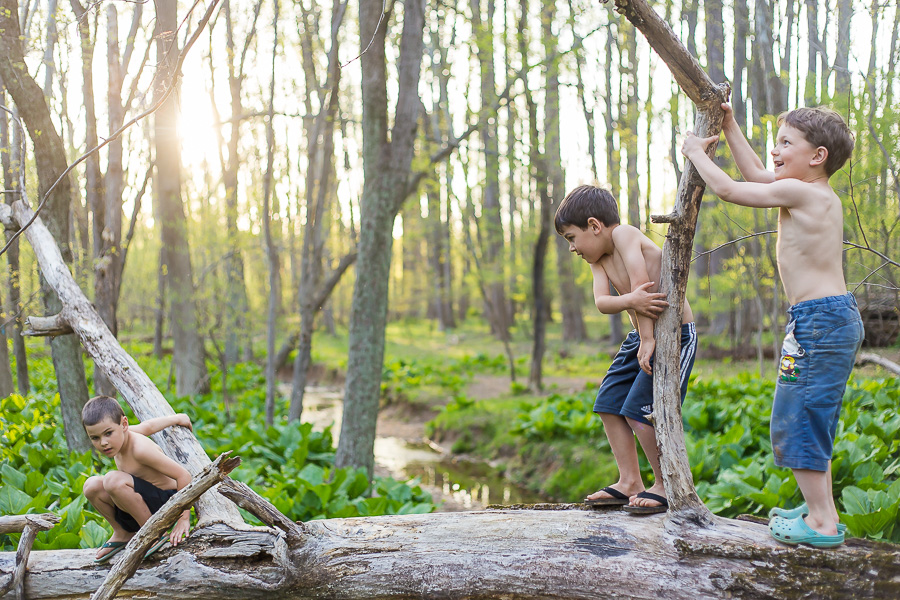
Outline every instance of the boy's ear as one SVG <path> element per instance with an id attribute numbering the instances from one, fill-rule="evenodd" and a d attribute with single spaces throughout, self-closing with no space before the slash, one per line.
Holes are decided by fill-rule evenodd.
<path id="1" fill-rule="evenodd" d="M 824 165 L 828 157 L 828 150 L 824 146 L 820 146 L 816 148 L 816 152 L 814 156 L 810 161 L 809 165 L 812 167 L 816 167 L 822 165 Z"/>
<path id="2" fill-rule="evenodd" d="M 588 228 L 594 233 L 599 233 L 602 229 L 602 224 L 597 218 L 593 217 L 589 217 L 587 222 Z"/>
<path id="3" fill-rule="evenodd" d="M 124 416 L 124 414 L 121 421 L 121 425 L 127 430 L 127 429 L 129 425 L 127 416 Z"/>

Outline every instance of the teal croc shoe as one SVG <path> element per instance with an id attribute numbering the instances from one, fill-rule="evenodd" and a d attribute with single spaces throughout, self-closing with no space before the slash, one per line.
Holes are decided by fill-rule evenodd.
<path id="1" fill-rule="evenodd" d="M 770 510 L 769 515 L 770 519 L 774 519 L 776 517 L 782 517 L 786 519 L 794 519 L 798 517 L 806 517 L 809 513 L 808 504 L 804 503 L 792 509 L 784 509 L 779 507 L 775 507 Z M 847 529 L 847 525 L 842 523 L 838 523 L 837 528 L 839 533 L 845 533 Z"/>
<path id="2" fill-rule="evenodd" d="M 792 545 L 805 544 L 819 548 L 832 548 L 841 545 L 844 541 L 844 533 L 839 531 L 837 535 L 824 535 L 810 528 L 805 522 L 801 515 L 793 519 L 778 517 L 773 518 L 769 525 L 770 532 L 773 538 L 781 542 Z"/>
<path id="3" fill-rule="evenodd" d="M 806 503 L 802 503 L 802 504 L 792 509 L 784 509 L 779 507 L 775 507 L 770 510 L 769 515 L 770 519 L 777 517 L 782 517 L 788 519 L 793 519 L 799 516 L 804 516 L 809 514 L 809 510 Z"/>

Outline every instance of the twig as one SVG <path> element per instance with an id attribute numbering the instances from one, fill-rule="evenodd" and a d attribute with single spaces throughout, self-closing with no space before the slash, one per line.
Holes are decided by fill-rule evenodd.
<path id="1" fill-rule="evenodd" d="M 699 258 L 712 253 L 722 248 L 748 238 L 777 233 L 777 230 L 767 230 L 769 231 L 758 232 L 743 236 L 727 242 L 707 251 L 695 254 L 691 261 L 692 263 Z"/>

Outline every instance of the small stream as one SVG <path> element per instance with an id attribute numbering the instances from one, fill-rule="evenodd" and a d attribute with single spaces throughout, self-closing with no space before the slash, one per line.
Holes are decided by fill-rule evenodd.
<path id="1" fill-rule="evenodd" d="M 517 487 L 507 481 L 497 470 L 482 462 L 463 460 L 449 456 L 425 441 L 414 443 L 400 438 L 378 436 L 375 441 L 374 452 L 376 468 L 380 467 L 401 482 L 417 477 L 424 489 L 435 495 L 435 502 L 444 501 L 444 505 L 438 510 L 468 510 L 479 509 L 491 504 L 535 503 L 544 501 L 540 496 Z M 306 391 L 301 421 L 312 423 L 315 429 L 323 429 L 331 424 L 335 444 L 337 444 L 341 426 L 343 391 L 337 388 L 309 386 Z"/>

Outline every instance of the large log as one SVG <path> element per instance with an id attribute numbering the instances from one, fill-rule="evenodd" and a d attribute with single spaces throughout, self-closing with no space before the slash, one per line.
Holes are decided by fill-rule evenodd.
<path id="1" fill-rule="evenodd" d="M 150 379 L 127 352 L 122 348 L 75 281 L 63 260 L 55 239 L 38 216 L 24 233 L 34 251 L 42 273 L 61 301 L 63 309 L 56 318 L 68 324 L 78 336 L 97 367 L 104 371 L 140 420 L 176 414 Z M 182 464 L 193 474 L 199 473 L 210 461 L 202 447 L 190 431 L 181 427 L 170 427 L 152 436 L 166 454 Z M 224 522 L 238 527 L 243 522 L 235 505 L 217 493 L 205 493 L 195 505 L 201 525 L 211 522 Z M 0 222 L 17 229 L 30 221 L 34 214 L 24 201 L 18 200 L 11 205 L 0 204 Z"/>
<path id="2" fill-rule="evenodd" d="M 219 524 L 195 532 L 188 543 L 161 551 L 146 561 L 122 589 L 120 597 L 272 600 L 307 598 L 349 599 L 399 597 L 432 598 L 551 598 L 594 599 L 603 597 L 680 600 L 735 598 L 813 598 L 852 599 L 900 597 L 900 550 L 897 546 L 852 540 L 836 550 L 789 548 L 774 541 L 762 524 L 716 518 L 711 528 L 667 531 L 663 515 L 640 518 L 617 511 L 578 510 L 580 505 L 555 505 L 556 510 L 506 510 L 325 520 L 305 523 L 308 534 L 303 545 L 289 546 L 283 534 L 269 531 L 235 531 Z M 93 550 L 33 552 L 26 585 L 29 599 L 66 599 L 88 595 L 102 582 L 108 568 L 92 565 Z M 13 566 L 12 553 L 0 553 L 0 572 L 9 573 Z"/>

